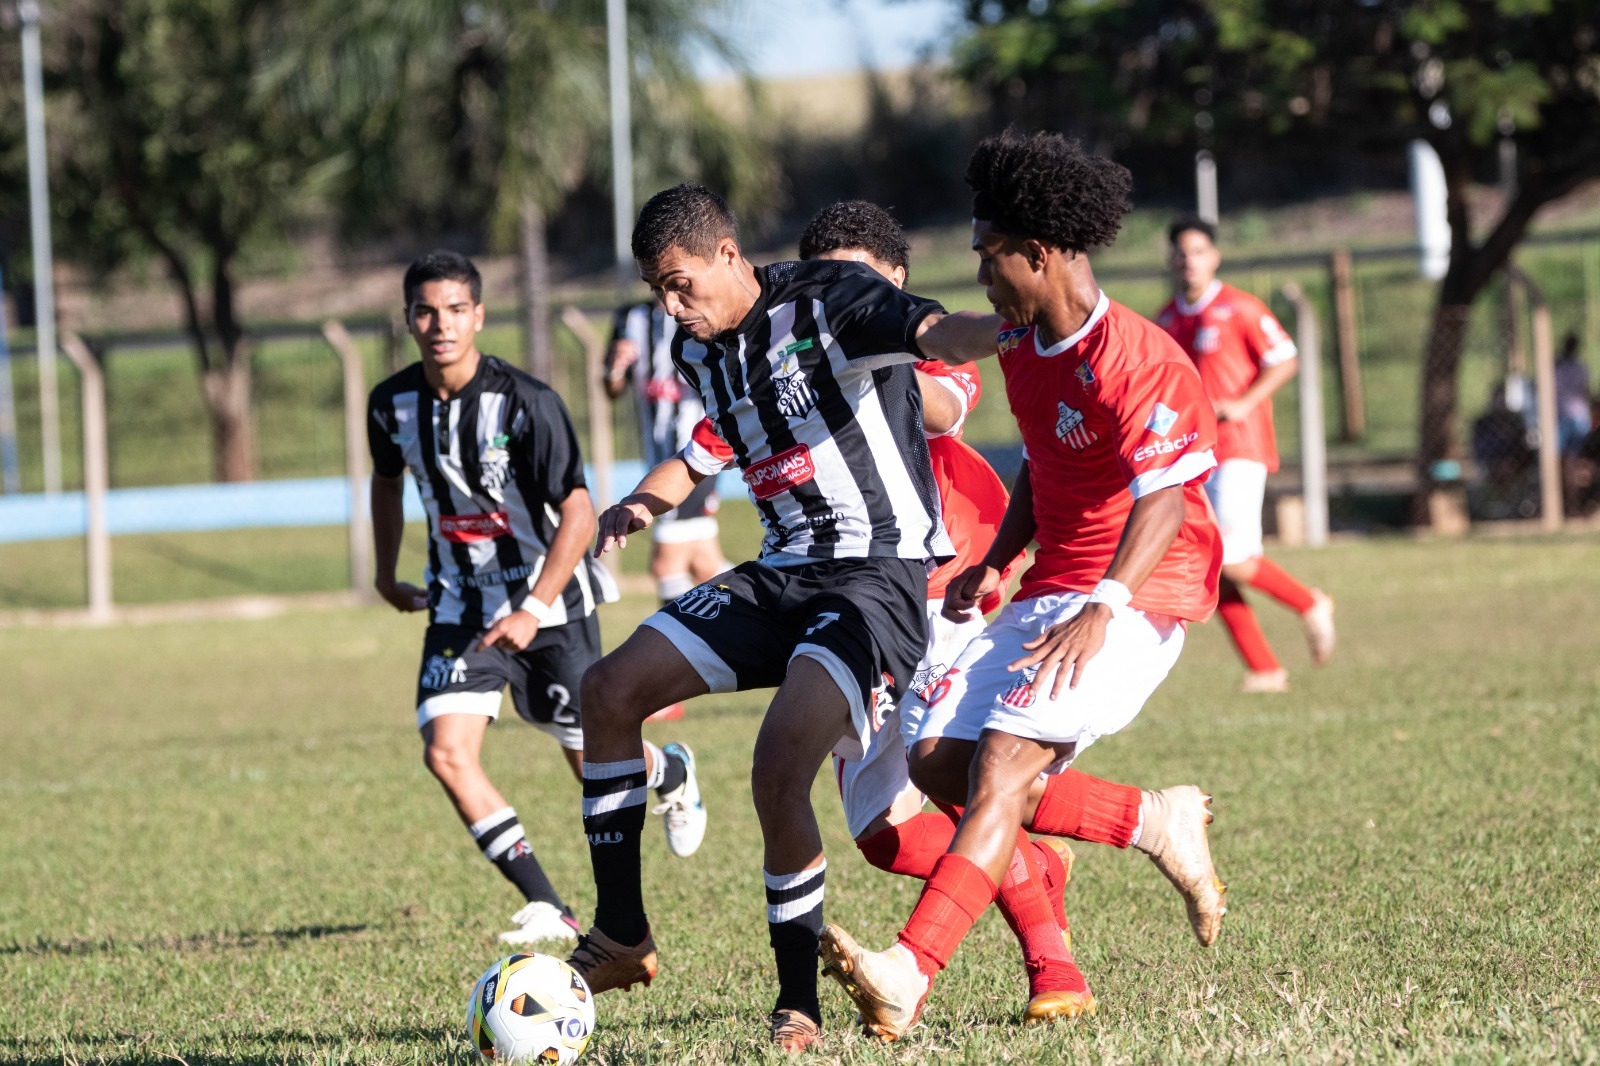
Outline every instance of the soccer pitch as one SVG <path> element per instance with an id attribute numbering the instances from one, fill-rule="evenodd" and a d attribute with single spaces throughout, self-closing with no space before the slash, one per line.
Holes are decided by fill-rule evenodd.
<path id="1" fill-rule="evenodd" d="M 814 1061 L 1106 1062 L 1205 1061 L 1600 1061 L 1600 542 L 1590 538 L 1455 542 L 1367 541 L 1278 557 L 1338 597 L 1341 649 L 1330 667 L 1311 672 L 1292 619 L 1268 605 L 1260 613 L 1296 685 L 1289 695 L 1242 697 L 1232 691 L 1240 669 L 1217 624 L 1195 628 L 1178 667 L 1129 730 L 1096 744 L 1079 766 L 1098 775 L 1155 787 L 1193 781 L 1216 793 L 1213 843 L 1231 911 L 1215 949 L 1195 946 L 1178 897 L 1143 856 L 1082 844 L 1067 899 L 1079 961 L 1102 1005 L 1098 1017 L 1037 1029 L 1018 1024 L 1026 990 L 1017 950 L 998 915 L 985 916 L 934 990 L 921 1028 L 886 1050 L 856 1036 L 844 995 L 824 984 L 826 1039 Z M 374 607 L 251 620 L 178 622 L 98 630 L 1 630 L 0 792 L 0 1063 L 470 1063 L 462 1022 L 472 980 L 502 952 L 492 941 L 519 901 L 475 851 L 422 764 L 410 705 L 423 620 Z M 649 729 L 696 748 L 712 826 L 700 853 L 675 861 L 652 825 L 645 846 L 646 893 L 663 966 L 653 988 L 603 995 L 590 1063 L 778 1060 L 762 1040 L 774 989 L 761 888 L 759 835 L 748 797 L 749 754 L 765 693 L 691 703 L 686 721 Z M 485 764 L 518 809 L 552 878 L 585 915 L 593 903 L 576 786 L 549 740 L 512 719 L 490 733 Z M 919 885 L 869 869 L 849 844 L 829 773 L 814 788 L 830 862 L 826 914 L 875 947 L 890 942 Z M 651 605 L 636 596 L 602 614 L 608 646 L 620 641 Z"/>

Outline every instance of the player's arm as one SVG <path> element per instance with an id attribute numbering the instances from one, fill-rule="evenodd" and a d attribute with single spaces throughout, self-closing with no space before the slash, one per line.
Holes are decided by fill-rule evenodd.
<path id="1" fill-rule="evenodd" d="M 426 591 L 408 583 L 398 581 L 396 577 L 399 553 L 404 531 L 403 500 L 404 483 L 403 476 L 387 477 L 375 472 L 371 478 L 369 498 L 373 534 L 375 575 L 374 588 L 383 599 L 402 613 L 427 609 L 428 601 Z"/>
<path id="2" fill-rule="evenodd" d="M 924 357 L 949 364 L 960 364 L 996 354 L 996 338 L 1005 323 L 999 315 L 965 311 L 929 314 L 917 325 L 916 344 Z"/>
<path id="3" fill-rule="evenodd" d="M 604 363 L 603 386 L 608 397 L 613 400 L 618 399 L 627 388 L 631 371 L 638 358 L 638 348 L 634 341 L 624 336 L 619 335 L 613 339 L 609 347 Z"/>
<path id="4" fill-rule="evenodd" d="M 964 398 L 958 397 L 959 386 L 952 387 L 921 370 L 916 370 L 916 377 L 922 402 L 924 429 L 930 437 L 949 435 L 958 431 L 968 410 Z"/>
<path id="5" fill-rule="evenodd" d="M 516 651 L 524 650 L 537 634 L 541 616 L 562 596 L 596 529 L 596 518 L 591 497 L 586 487 L 577 487 L 558 506 L 559 522 L 548 548 L 539 577 L 518 610 L 495 622 L 479 641 L 478 648 L 496 647 Z"/>
<path id="6" fill-rule="evenodd" d="M 1246 391 L 1235 398 L 1215 401 L 1214 408 L 1218 421 L 1242 421 L 1261 403 L 1267 402 L 1282 386 L 1295 377 L 1298 371 L 1298 356 L 1291 356 L 1285 361 L 1263 367 Z"/>
<path id="7" fill-rule="evenodd" d="M 608 551 L 626 548 L 628 536 L 648 528 L 656 518 L 681 504 L 707 475 L 695 469 L 681 455 L 670 458 L 649 471 L 633 492 L 602 512 L 598 521 L 594 554 L 597 559 Z"/>
<path id="8" fill-rule="evenodd" d="M 1242 421 L 1260 404 L 1267 401 L 1298 373 L 1298 354 L 1292 339 L 1263 304 L 1251 309 L 1240 308 L 1240 314 L 1246 319 L 1241 324 L 1245 346 L 1259 367 L 1258 375 L 1240 396 L 1218 400 L 1213 405 L 1218 421 Z"/>
<path id="9" fill-rule="evenodd" d="M 1031 543 L 1036 533 L 1030 465 L 1025 458 L 1016 478 L 1007 507 L 995 536 L 982 561 L 959 574 L 947 585 L 943 614 L 952 620 L 961 621 L 968 619 L 972 610 L 999 587 L 1005 570 Z"/>

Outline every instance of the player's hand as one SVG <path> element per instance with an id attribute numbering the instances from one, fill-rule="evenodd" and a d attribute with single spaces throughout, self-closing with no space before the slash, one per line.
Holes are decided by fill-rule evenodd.
<path id="1" fill-rule="evenodd" d="M 654 516 L 643 503 L 623 501 L 609 507 L 601 513 L 597 521 L 597 538 L 594 555 L 597 559 L 610 550 L 619 550 L 626 547 L 628 536 L 650 527 L 654 521 Z"/>
<path id="2" fill-rule="evenodd" d="M 1038 637 L 1022 645 L 1030 654 L 1011 663 L 1007 669 L 1013 672 L 1036 666 L 1037 672 L 1031 687 L 1036 697 L 1050 682 L 1050 699 L 1058 699 L 1064 682 L 1070 672 L 1069 688 L 1077 688 L 1087 663 L 1104 647 L 1106 627 L 1112 617 L 1111 607 L 1101 603 L 1088 603 L 1075 617 L 1051 627 Z"/>
<path id="3" fill-rule="evenodd" d="M 379 596 L 399 611 L 408 613 L 428 609 L 428 597 L 426 591 L 406 582 L 400 582 L 390 579 L 377 579 L 373 585 Z"/>
<path id="4" fill-rule="evenodd" d="M 947 584 L 942 615 L 950 620 L 960 622 L 969 620 L 980 603 L 1000 587 L 1002 573 L 999 569 L 980 563 L 961 572 Z"/>
<path id="5" fill-rule="evenodd" d="M 1218 422 L 1236 422 L 1243 421 L 1250 414 L 1251 406 L 1237 399 L 1223 399 L 1214 401 L 1213 405 L 1215 416 Z"/>
<path id="6" fill-rule="evenodd" d="M 630 367 L 638 360 L 639 354 L 638 346 L 631 339 L 620 338 L 612 342 L 606 361 L 606 374 L 611 380 L 620 382 Z"/>
<path id="7" fill-rule="evenodd" d="M 513 651 L 523 651 L 532 642 L 539 629 L 539 621 L 533 614 L 525 610 L 516 610 L 493 624 L 479 640 L 474 650 L 479 651 L 496 648 Z"/>

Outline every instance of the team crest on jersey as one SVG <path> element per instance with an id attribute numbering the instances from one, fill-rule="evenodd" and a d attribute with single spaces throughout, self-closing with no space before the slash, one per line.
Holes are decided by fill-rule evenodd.
<path id="1" fill-rule="evenodd" d="M 678 597 L 674 602 L 677 609 L 682 613 L 705 620 L 716 619 L 723 607 L 731 603 L 731 595 L 726 586 L 713 586 L 709 584 L 703 584 Z"/>
<path id="2" fill-rule="evenodd" d="M 480 471 L 479 478 L 484 488 L 492 493 L 500 491 L 509 480 L 509 453 L 503 446 L 507 439 L 503 436 L 495 436 L 490 447 L 482 452 L 480 459 Z"/>
<path id="3" fill-rule="evenodd" d="M 1037 674 L 1037 667 L 1028 667 L 1014 684 L 1001 695 L 1000 701 L 1003 705 L 1015 709 L 1026 709 L 1034 704 L 1036 696 L 1032 686 Z"/>
<path id="4" fill-rule="evenodd" d="M 444 654 L 430 656 L 423 669 L 420 686 L 427 689 L 440 690 L 454 684 L 460 684 L 466 682 L 467 666 L 465 659 L 455 656 L 452 649 L 445 649 Z"/>
<path id="5" fill-rule="evenodd" d="M 778 364 L 772 375 L 773 386 L 776 392 L 778 410 L 787 417 L 793 419 L 803 419 L 815 408 L 817 401 L 816 396 L 800 366 L 798 353 L 814 346 L 811 339 L 793 342 L 781 350 Z"/>
<path id="6" fill-rule="evenodd" d="M 949 668 L 946 664 L 940 663 L 919 670 L 915 673 L 910 688 L 925 702 L 932 703 L 932 695 L 936 687 L 945 676 Z"/>
<path id="7" fill-rule="evenodd" d="M 1094 374 L 1087 362 L 1083 362 L 1076 367 L 1074 373 L 1081 384 L 1086 386 L 1094 382 L 1096 379 Z"/>
<path id="8" fill-rule="evenodd" d="M 996 342 L 997 354 L 1003 355 L 1017 347 L 1030 331 L 1030 327 L 1019 327 L 1007 330 L 998 334 Z"/>
<path id="9" fill-rule="evenodd" d="M 1085 425 L 1085 417 L 1081 411 L 1071 407 L 1062 401 L 1058 401 L 1058 419 L 1055 429 L 1058 438 L 1076 450 L 1082 451 L 1098 439 L 1098 435 Z"/>

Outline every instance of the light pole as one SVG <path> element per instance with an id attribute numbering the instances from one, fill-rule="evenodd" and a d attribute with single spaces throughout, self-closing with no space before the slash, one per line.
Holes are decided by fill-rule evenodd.
<path id="1" fill-rule="evenodd" d="M 612 154 L 613 162 L 614 240 L 616 277 L 619 292 L 625 291 L 631 284 L 633 269 L 630 240 L 633 217 L 633 177 L 631 135 L 631 110 L 629 82 L 629 55 L 627 45 L 626 0 L 607 0 L 607 32 Z"/>
<path id="2" fill-rule="evenodd" d="M 17 10 L 20 17 L 31 220 L 43 478 L 45 493 L 53 494 L 61 492 L 61 453 L 56 366 L 56 325 L 53 286 L 53 260 L 49 210 L 48 183 L 39 26 L 40 10 L 37 0 L 19 0 Z"/>

